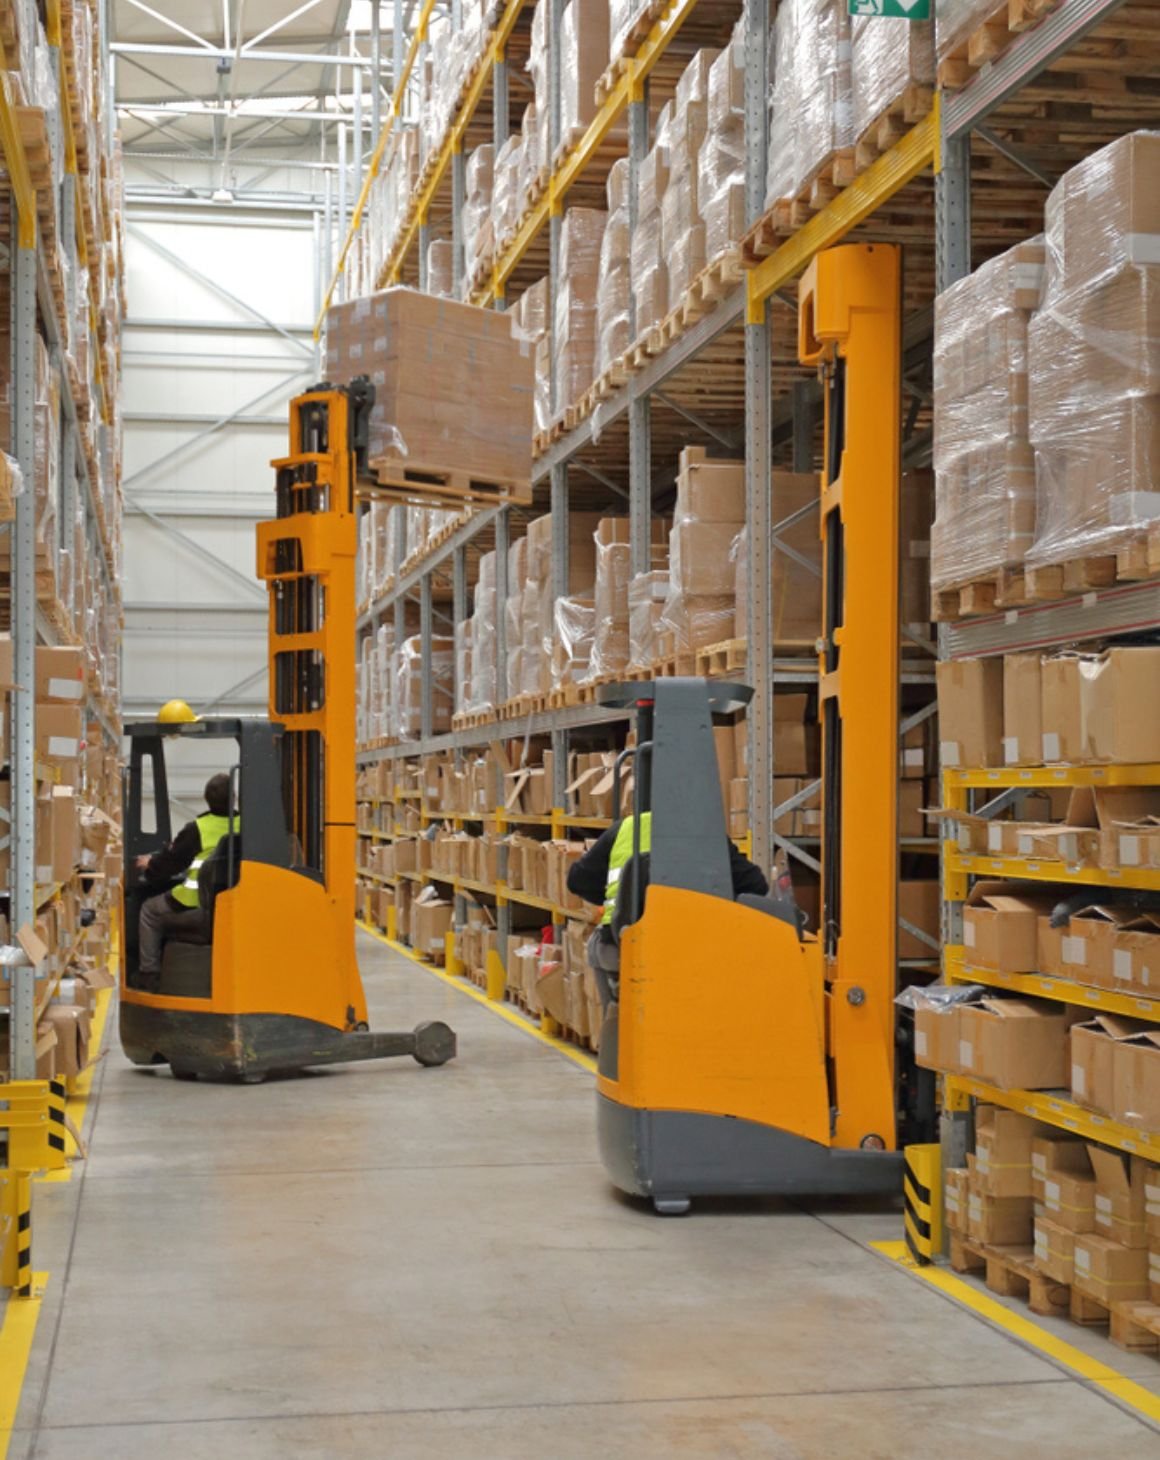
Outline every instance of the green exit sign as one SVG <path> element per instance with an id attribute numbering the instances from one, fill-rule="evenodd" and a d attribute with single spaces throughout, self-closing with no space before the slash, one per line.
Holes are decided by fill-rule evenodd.
<path id="1" fill-rule="evenodd" d="M 930 20 L 932 12 L 932 0 L 848 0 L 848 13 L 853 16 L 874 16 L 915 20 Z"/>

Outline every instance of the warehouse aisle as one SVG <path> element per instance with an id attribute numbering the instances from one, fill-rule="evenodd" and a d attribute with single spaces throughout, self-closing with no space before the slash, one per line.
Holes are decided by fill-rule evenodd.
<path id="1" fill-rule="evenodd" d="M 404 1024 L 444 1016 L 460 1031 L 460 1060 L 440 1072 L 403 1064 L 341 1070 L 249 1088 L 185 1085 L 128 1067 L 114 1047 L 98 1075 L 90 1161 L 71 1183 L 44 1187 L 38 1261 L 51 1275 L 10 1457 L 14 1460 L 151 1459 L 339 1460 L 390 1455 L 391 1460 L 784 1457 L 796 1460 L 1043 1455 L 1065 1460 L 1160 1453 L 1160 1438 L 1142 1422 L 865 1249 L 856 1238 L 898 1235 L 894 1217 L 815 1216 L 777 1203 L 664 1222 L 612 1195 L 595 1157 L 590 1074 L 368 938 L 359 938 L 374 1023 Z"/>

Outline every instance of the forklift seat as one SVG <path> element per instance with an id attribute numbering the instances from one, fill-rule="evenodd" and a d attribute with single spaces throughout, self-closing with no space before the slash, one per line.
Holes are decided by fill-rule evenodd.
<path id="1" fill-rule="evenodd" d="M 241 834 L 235 833 L 223 838 L 203 864 L 198 875 L 198 883 L 201 918 L 181 918 L 167 935 L 163 946 L 159 993 L 173 997 L 208 998 L 212 997 L 212 948 L 214 907 L 218 893 L 237 883 L 241 856 Z"/>

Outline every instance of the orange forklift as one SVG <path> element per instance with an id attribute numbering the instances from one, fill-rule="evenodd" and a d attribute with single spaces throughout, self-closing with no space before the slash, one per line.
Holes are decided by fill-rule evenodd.
<path id="1" fill-rule="evenodd" d="M 290 455 L 276 462 L 276 517 L 257 526 L 257 574 L 269 587 L 269 719 L 162 720 L 126 725 L 130 746 L 124 810 L 124 894 L 120 1013 L 121 1045 L 136 1065 L 168 1064 L 175 1078 L 218 1077 L 256 1083 L 273 1071 L 408 1055 L 422 1065 L 441 1066 L 456 1055 L 456 1035 L 442 1022 L 427 1022 L 407 1032 L 371 1032 L 355 951 L 355 628 L 356 484 L 365 470 L 366 428 L 374 387 L 364 378 L 342 388 L 320 385 L 290 403 Z M 164 945 L 160 977 L 146 978 L 137 968 L 140 901 L 162 889 L 139 885 L 136 859 L 156 852 L 172 838 L 165 756 L 178 740 L 221 741 L 222 765 L 232 760 L 229 830 L 196 874 L 203 917 Z"/>

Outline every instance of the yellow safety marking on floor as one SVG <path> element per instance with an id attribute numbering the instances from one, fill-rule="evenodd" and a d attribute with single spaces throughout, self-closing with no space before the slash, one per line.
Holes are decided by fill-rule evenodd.
<path id="1" fill-rule="evenodd" d="M 40 1312 L 42 1297 L 49 1275 L 45 1271 L 33 1274 L 33 1297 L 25 1299 L 9 1299 L 0 1333 L 0 1460 L 5 1460 L 15 1424 L 24 1379 Z"/>
<path id="2" fill-rule="evenodd" d="M 1083 1380 L 1155 1423 L 1160 1424 L 1160 1397 L 1116 1370 L 1056 1336 L 1030 1319 L 1010 1310 L 941 1266 L 915 1264 L 904 1241 L 870 1242 L 870 1247 L 977 1314 L 1071 1371 Z"/>
<path id="3" fill-rule="evenodd" d="M 460 977 L 449 975 L 441 969 L 420 959 L 406 946 L 388 938 L 365 922 L 359 921 L 358 925 L 362 931 L 409 959 L 426 972 L 436 977 L 457 991 L 469 997 L 502 1019 L 560 1053 L 591 1073 L 596 1073 L 595 1058 L 567 1042 L 549 1035 L 506 1006 L 489 1000 L 485 994 Z"/>
<path id="4" fill-rule="evenodd" d="M 66 1112 L 70 1120 L 78 1130 L 82 1130 L 98 1059 L 103 1050 L 103 1043 L 113 992 L 112 988 L 97 991 L 90 1043 L 94 1055 L 85 1070 L 75 1079 L 73 1092 L 66 1102 Z M 62 1168 L 42 1173 L 34 1179 L 39 1182 L 69 1182 L 72 1178 L 72 1163 Z M 69 1154 L 77 1155 L 74 1148 Z M 70 1143 L 73 1138 L 66 1136 Z"/>

